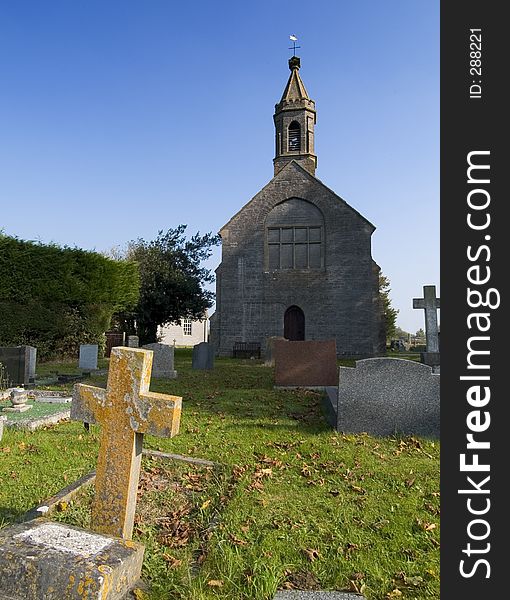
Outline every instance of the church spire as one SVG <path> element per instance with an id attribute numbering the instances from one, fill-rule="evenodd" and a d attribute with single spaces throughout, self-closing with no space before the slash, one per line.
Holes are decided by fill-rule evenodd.
<path id="1" fill-rule="evenodd" d="M 316 122 L 315 102 L 310 99 L 299 73 L 300 65 L 300 57 L 292 56 L 289 60 L 289 66 L 291 73 L 281 99 L 275 107 L 274 121 L 276 130 L 276 149 L 274 163 L 275 176 L 290 160 L 296 160 L 314 176 L 317 163 L 317 158 L 314 152 L 314 126 Z"/>

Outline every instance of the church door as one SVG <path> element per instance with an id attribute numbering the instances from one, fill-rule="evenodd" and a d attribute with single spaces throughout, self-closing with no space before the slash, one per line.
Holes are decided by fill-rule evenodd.
<path id="1" fill-rule="evenodd" d="M 287 340 L 294 341 L 301 341 L 305 339 L 305 317 L 303 312 L 298 306 L 291 306 L 286 311 L 284 317 L 284 336 Z"/>

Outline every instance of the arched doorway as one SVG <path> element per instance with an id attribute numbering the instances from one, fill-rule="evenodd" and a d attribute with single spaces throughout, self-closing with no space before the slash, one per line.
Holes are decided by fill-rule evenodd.
<path id="1" fill-rule="evenodd" d="M 305 339 L 305 316 L 301 308 L 294 305 L 287 309 L 284 316 L 284 337 L 290 341 L 301 341 Z"/>

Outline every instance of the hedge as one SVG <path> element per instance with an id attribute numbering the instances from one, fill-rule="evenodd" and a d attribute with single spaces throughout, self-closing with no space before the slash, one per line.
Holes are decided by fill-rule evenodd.
<path id="1" fill-rule="evenodd" d="M 55 244 L 46 245 L 18 239 L 0 234 L 0 345 L 4 346 L 28 344 L 37 347 L 39 358 L 67 355 L 77 356 L 79 345 L 83 343 L 97 343 L 104 347 L 104 332 L 108 330 L 113 313 L 122 310 L 128 309 L 136 304 L 139 296 L 139 277 L 137 264 L 133 262 L 112 260 L 97 253 L 75 248 L 61 247 Z"/>

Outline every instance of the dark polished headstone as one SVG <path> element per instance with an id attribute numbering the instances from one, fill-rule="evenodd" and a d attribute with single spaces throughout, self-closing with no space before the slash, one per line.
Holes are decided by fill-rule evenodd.
<path id="1" fill-rule="evenodd" d="M 201 342 L 193 347 L 192 362 L 192 368 L 200 370 L 209 370 L 214 368 L 214 350 L 213 346 L 209 343 L 205 342 Z"/>
<path id="2" fill-rule="evenodd" d="M 9 381 L 8 386 L 27 385 L 33 382 L 35 376 L 37 348 L 30 346 L 18 346 L 16 347 L 0 347 L 0 362 L 4 366 Z"/>

